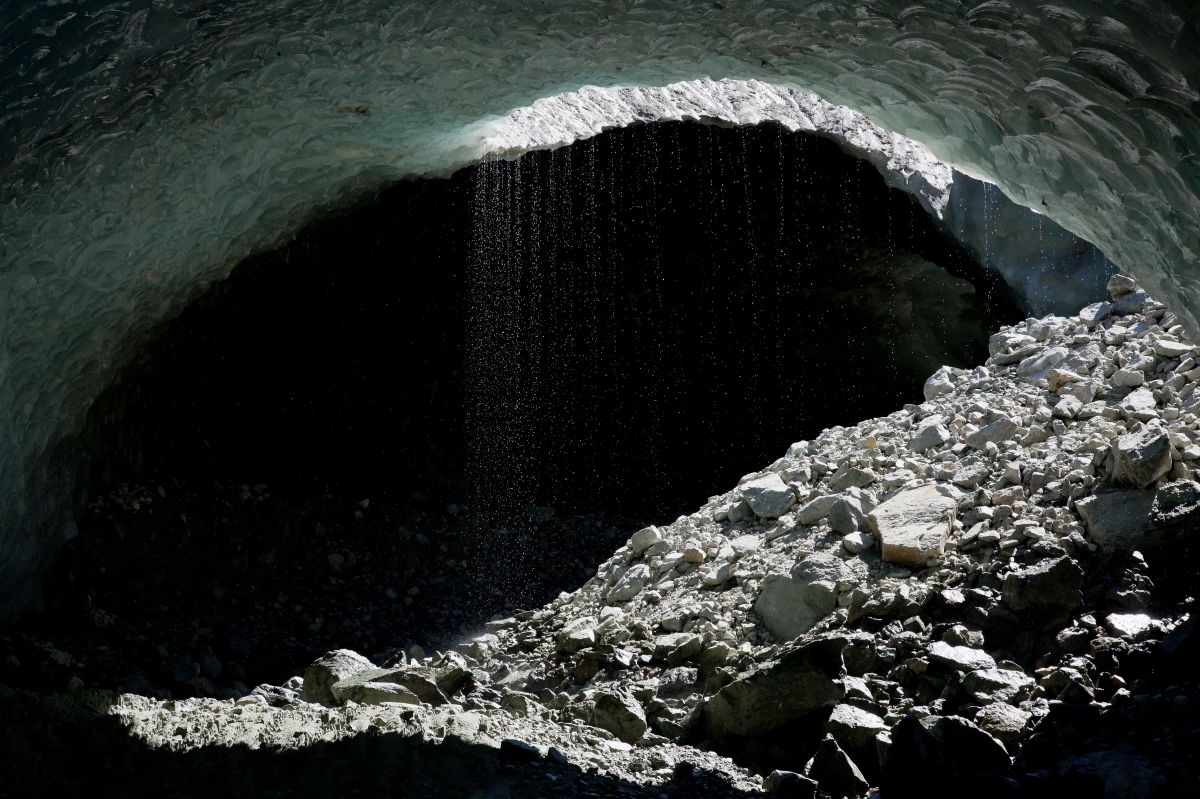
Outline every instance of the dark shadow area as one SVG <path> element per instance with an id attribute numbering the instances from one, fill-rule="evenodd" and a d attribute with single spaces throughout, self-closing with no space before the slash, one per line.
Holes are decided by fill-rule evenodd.
<path id="1" fill-rule="evenodd" d="M 570 147 L 476 166 L 445 180 L 406 182 L 313 223 L 286 246 L 250 257 L 173 319 L 92 411 L 83 449 L 91 454 L 90 493 L 79 515 L 81 534 L 62 548 L 45 584 L 43 606 L 0 635 L 0 682 L 60 692 L 74 676 L 88 686 L 177 695 L 233 695 L 259 682 L 282 683 L 328 649 L 347 647 L 381 660 L 396 646 L 445 646 L 476 630 L 496 613 L 539 606 L 579 585 L 637 528 L 687 512 L 783 454 L 789 443 L 921 400 L 921 384 L 938 366 L 982 363 L 989 333 L 1016 313 L 909 196 L 887 187 L 878 172 L 825 140 L 768 126 L 733 130 L 682 122 L 613 131 Z"/>
<path id="2" fill-rule="evenodd" d="M 318 742 L 291 750 L 214 746 L 183 752 L 152 748 L 128 733 L 114 716 L 101 715 L 85 704 L 62 696 L 20 695 L 0 702 L 0 799 L 35 797 L 151 799 L 234 797 L 294 797 L 298 799 L 441 797 L 448 799 L 538 799 L 554 796 L 647 799 L 721 799 L 754 795 L 733 788 L 722 777 L 679 764 L 666 784 L 645 786 L 547 759 L 521 762 L 502 757 L 500 750 L 449 736 L 439 744 L 422 743 L 420 737 L 368 731 L 333 743 Z"/>
<path id="3" fill-rule="evenodd" d="M 681 122 L 613 131 L 570 147 L 463 170 L 450 180 L 403 183 L 358 208 L 313 225 L 288 246 L 249 259 L 185 311 L 96 409 L 94 487 L 149 475 L 253 484 L 405 502 L 414 492 L 486 511 L 542 504 L 574 511 L 612 506 L 631 513 L 678 513 L 779 456 L 791 442 L 920 400 L 921 383 L 942 362 L 965 367 L 984 360 L 988 332 L 1015 313 L 907 195 L 888 188 L 873 167 L 840 152 L 832 142 L 767 126 L 732 130 Z"/>

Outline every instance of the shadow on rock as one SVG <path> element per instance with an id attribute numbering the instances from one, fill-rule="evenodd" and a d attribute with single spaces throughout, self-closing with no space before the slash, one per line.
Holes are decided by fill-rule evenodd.
<path id="1" fill-rule="evenodd" d="M 715 775 L 679 762 L 667 782 L 652 786 L 623 781 L 572 765 L 554 749 L 547 755 L 527 746 L 492 747 L 449 737 L 440 742 L 423 742 L 419 736 L 368 731 L 336 742 L 320 742 L 295 749 L 251 749 L 245 746 L 214 746 L 183 752 L 152 748 L 129 734 L 117 718 L 70 696 L 21 693 L 0 702 L 0 797 L 164 797 L 336 797 L 453 797 L 457 799 L 519 799 L 537 797 L 733 797 L 749 796 Z"/>

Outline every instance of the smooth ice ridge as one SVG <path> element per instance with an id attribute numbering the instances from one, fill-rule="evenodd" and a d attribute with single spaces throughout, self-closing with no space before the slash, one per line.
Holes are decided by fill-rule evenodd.
<path id="1" fill-rule="evenodd" d="M 71 535 L 78 459 L 71 444 L 91 404 L 156 327 L 244 255 L 286 239 L 319 210 L 401 177 L 445 174 L 486 154 L 489 145 L 511 154 L 523 136 L 546 147 L 572 134 L 564 128 L 539 139 L 499 120 L 527 108 L 526 124 L 546 124 L 534 103 L 587 86 L 659 88 L 685 81 L 728 78 L 811 93 L 927 148 L 932 156 L 1092 242 L 1197 330 L 1200 235 L 1200 129 L 1198 10 L 1136 0 L 1101 6 L 1084 0 L 985 2 L 972 8 L 953 0 L 795 3 L 754 0 L 726 4 L 652 0 L 627 7 L 604 0 L 508 4 L 485 0 L 390 4 L 375 0 L 237 0 L 216 4 L 192 0 L 12 0 L 0 12 L 0 458 L 0 618 L 26 600 L 38 566 L 63 538 Z M 743 101 L 743 113 L 760 113 L 783 95 L 772 89 L 772 98 Z M 964 195 L 964 231 L 979 216 Z M 925 172 L 896 161 L 915 181 L 928 182 Z M 981 206 L 999 199 L 983 187 Z M 731 100 L 697 101 L 703 109 Z"/>

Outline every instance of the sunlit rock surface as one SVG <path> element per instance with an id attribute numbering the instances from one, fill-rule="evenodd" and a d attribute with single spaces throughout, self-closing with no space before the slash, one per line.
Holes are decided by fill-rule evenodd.
<path id="1" fill-rule="evenodd" d="M 861 112 L 883 128 L 923 144 L 942 163 L 996 184 L 1005 194 L 1091 241 L 1197 330 L 1200 170 L 1196 165 L 1197 12 L 1180 3 L 1003 3 L 908 2 L 783 4 L 646 2 L 630 8 L 605 1 L 542 3 L 229 2 L 219 6 L 194 0 L 62 3 L 13 1 L 0 10 L 0 472 L 0 615 L 9 615 L 26 597 L 37 563 L 72 531 L 75 477 L 69 442 L 93 399 L 155 326 L 246 253 L 288 237 L 314 211 L 401 176 L 446 173 L 491 151 L 512 152 L 561 143 L 581 134 L 575 122 L 503 116 L 548 97 L 588 85 L 650 87 L 709 77 L 751 79 L 798 89 Z M 778 119 L 755 104 L 729 105 L 719 83 L 688 90 L 729 110 L 714 117 L 733 123 Z M 573 98 L 603 128 L 608 111 L 586 92 Z M 908 157 L 897 139 L 876 158 Z M 925 183 L 933 172 L 897 163 Z"/>

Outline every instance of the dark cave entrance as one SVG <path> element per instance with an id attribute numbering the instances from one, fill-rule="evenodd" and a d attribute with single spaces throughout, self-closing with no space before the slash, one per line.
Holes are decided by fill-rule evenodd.
<path id="1" fill-rule="evenodd" d="M 906 194 L 887 188 L 876 170 L 822 139 L 767 126 L 741 129 L 674 123 L 616 130 L 570 147 L 467 168 L 448 180 L 407 182 L 309 229 L 285 247 L 250 258 L 173 322 L 115 394 L 120 404 L 97 449 L 93 485 L 149 473 L 276 485 L 404 501 L 415 491 L 441 502 L 479 502 L 505 510 L 537 504 L 577 510 L 617 503 L 641 514 L 683 511 L 774 459 L 793 441 L 920 400 L 923 380 L 942 363 L 966 367 L 983 361 L 989 331 L 1018 314 Z"/>
<path id="2" fill-rule="evenodd" d="M 406 182 L 310 225 L 291 243 L 247 259 L 180 314 L 93 409 L 89 434 L 91 504 L 47 580 L 45 608 L 22 621 L 63 650 L 92 653 L 68 666 L 24 648 L 41 666 L 5 680 L 56 688 L 73 674 L 91 685 L 219 695 L 235 682 L 281 681 L 330 648 L 349 647 L 373 656 L 410 642 L 438 643 L 475 629 L 496 612 L 539 605 L 581 583 L 638 525 L 672 520 L 782 455 L 789 443 L 921 400 L 921 384 L 938 366 L 982 363 L 989 333 L 1019 316 L 996 285 L 904 193 L 887 188 L 879 172 L 823 139 L 767 126 L 739 129 L 674 123 L 614 130 L 570 147 L 472 167 L 448 179 Z"/>

